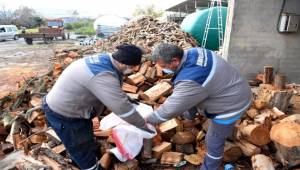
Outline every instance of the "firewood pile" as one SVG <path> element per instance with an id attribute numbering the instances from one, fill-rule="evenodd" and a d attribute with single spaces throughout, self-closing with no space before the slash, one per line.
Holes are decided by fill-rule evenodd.
<path id="1" fill-rule="evenodd" d="M 114 51 L 115 47 L 123 43 L 135 44 L 143 48 L 146 54 L 150 54 L 154 46 L 159 43 L 164 42 L 168 42 L 176 44 L 184 49 L 197 46 L 196 40 L 192 38 L 189 34 L 184 32 L 180 29 L 179 25 L 173 22 L 162 22 L 155 19 L 151 17 L 146 16 L 142 17 L 136 19 L 132 21 L 127 25 L 123 26 L 120 30 L 106 39 L 101 43 L 97 47 L 103 51 L 107 51 L 110 52 Z"/>
<path id="2" fill-rule="evenodd" d="M 237 169 L 253 169 L 258 170 L 285 169 L 300 166 L 300 114 L 290 114 L 290 98 L 298 93 L 293 86 L 286 86 L 284 76 L 279 74 L 273 75 L 273 67 L 264 67 L 264 74 L 257 76 L 257 81 L 261 81 L 258 87 L 252 88 L 255 93 L 252 106 L 236 125 L 232 137 L 226 141 L 224 152 L 224 163 L 230 163 Z M 53 59 L 54 65 L 50 71 L 43 75 L 30 78 L 18 83 L 19 91 L 11 94 L 0 99 L 0 114 L 1 118 L 0 127 L 0 162 L 14 151 L 21 150 L 27 155 L 39 161 L 39 163 L 25 159 L 19 161 L 14 165 L 16 169 L 79 169 L 71 160 L 64 146 L 53 130 L 47 126 L 44 113 L 41 109 L 41 99 L 51 88 L 64 69 L 71 63 L 87 54 L 95 53 L 93 47 L 81 49 L 69 49 L 57 50 Z M 199 113 L 195 119 L 191 121 L 178 117 L 157 125 L 158 134 L 150 141 L 145 141 L 143 150 L 135 159 L 122 163 L 107 151 L 115 146 L 110 129 L 102 132 L 99 128 L 100 122 L 105 114 L 93 119 L 93 126 L 95 138 L 98 148 L 98 154 L 101 165 L 107 169 L 123 170 L 136 169 L 197 169 L 202 162 L 206 151 L 204 141 L 210 121 Z M 144 61 L 141 65 L 136 67 L 133 74 L 126 77 L 122 86 L 123 91 L 127 93 L 131 100 L 147 104 L 156 109 L 162 104 L 172 92 L 172 87 L 168 80 L 172 77 L 163 73 L 161 68 L 150 61 Z M 122 34 L 111 36 L 102 46 L 103 50 L 110 51 L 112 47 L 124 42 L 137 44 L 141 41 L 144 48 L 150 50 L 156 42 L 169 40 L 183 46 L 187 44 L 194 47 L 193 40 L 186 38 L 181 45 L 182 40 L 172 40 L 171 36 L 179 37 L 176 32 L 177 27 L 171 24 L 164 24 L 148 18 L 144 18 L 134 22 L 133 26 L 126 26 L 120 31 Z M 172 33 L 166 37 L 155 39 L 168 30 Z M 159 31 L 158 25 L 166 29 Z"/>
<path id="3" fill-rule="evenodd" d="M 242 119 L 236 125 L 235 132 L 231 139 L 227 140 L 224 151 L 224 163 L 231 163 L 238 169 L 281 169 L 299 165 L 300 129 L 300 119 L 299 114 L 288 115 L 286 111 L 290 98 L 295 92 L 294 88 L 275 85 L 270 84 L 273 80 L 264 80 L 267 75 L 261 76 L 263 82 L 258 88 L 252 105 Z M 53 69 L 44 75 L 30 78 L 18 84 L 20 90 L 5 97 L 0 100 L 1 113 L 2 119 L 0 127 L 1 151 L 2 156 L 16 150 L 24 150 L 24 153 L 41 161 L 41 165 L 25 160 L 16 163 L 16 169 L 24 169 L 31 167 L 49 169 L 77 169 L 76 165 L 74 165 L 60 140 L 52 129 L 47 127 L 44 114 L 41 109 L 41 99 L 51 88 L 55 81 L 64 69 L 73 61 L 81 57 L 85 51 L 74 49 L 56 51 L 56 59 Z M 184 120 L 181 116 L 157 125 L 158 135 L 153 138 L 151 142 L 145 142 L 144 148 L 138 157 L 123 164 L 107 151 L 115 146 L 110 130 L 102 131 L 98 128 L 102 117 L 93 119 L 94 134 L 99 148 L 99 156 L 103 155 L 99 162 L 108 169 L 122 170 L 127 169 L 164 169 L 169 168 L 194 169 L 202 163 L 205 155 L 205 147 L 204 140 L 209 124 L 209 120 L 199 114 L 193 121 Z M 134 69 L 134 73 L 125 78 L 122 88 L 132 100 L 150 105 L 156 110 L 172 92 L 172 87 L 168 81 L 171 75 L 165 75 L 160 67 L 149 61 L 145 61 Z M 275 83 L 283 84 L 283 75 L 275 75 Z M 278 108 L 286 109 L 280 111 Z"/>

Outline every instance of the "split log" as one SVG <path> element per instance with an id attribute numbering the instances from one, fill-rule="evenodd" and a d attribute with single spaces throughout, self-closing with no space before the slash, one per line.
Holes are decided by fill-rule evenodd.
<path id="1" fill-rule="evenodd" d="M 253 155 L 261 153 L 261 149 L 258 147 L 244 140 L 238 140 L 240 141 L 236 141 L 235 144 L 237 144 L 241 149 L 244 155 L 249 156 L 253 156 Z"/>
<path id="2" fill-rule="evenodd" d="M 132 85 L 136 85 L 146 80 L 146 79 L 143 75 L 142 73 L 137 73 L 133 74 L 129 76 L 128 76 L 126 81 L 130 84 Z"/>
<path id="3" fill-rule="evenodd" d="M 225 162 L 234 162 L 238 160 L 242 155 L 242 151 L 240 147 L 237 145 L 231 142 L 227 141 L 226 140 L 224 150 L 224 154 L 223 158 Z"/>
<path id="4" fill-rule="evenodd" d="M 190 132 L 188 131 L 184 131 L 182 132 L 178 132 L 171 138 L 171 142 L 177 144 L 186 144 L 195 142 L 196 137 Z"/>
<path id="5" fill-rule="evenodd" d="M 173 165 L 181 162 L 183 158 L 183 154 L 178 152 L 165 152 L 162 154 L 161 161 L 160 160 L 161 164 L 169 164 Z"/>
<path id="6" fill-rule="evenodd" d="M 123 83 L 122 88 L 123 91 L 133 93 L 137 93 L 138 87 L 125 83 Z"/>
<path id="7" fill-rule="evenodd" d="M 172 119 L 167 121 L 160 124 L 159 125 L 158 130 L 159 128 L 160 132 L 164 132 L 168 131 L 177 127 L 181 124 L 179 120 L 175 118 Z"/>
<path id="8" fill-rule="evenodd" d="M 285 76 L 284 76 L 281 74 L 276 74 L 275 76 L 274 83 L 274 87 L 279 90 L 281 90 L 285 89 L 285 87 L 286 81 Z"/>
<path id="9" fill-rule="evenodd" d="M 145 75 L 146 78 L 151 81 L 154 81 L 154 79 L 156 75 L 156 68 L 154 67 L 148 67 L 147 71 Z"/>
<path id="10" fill-rule="evenodd" d="M 50 129 L 45 132 L 48 137 L 52 140 L 53 140 L 57 143 L 61 143 L 61 141 L 59 137 L 57 135 L 53 129 Z"/>
<path id="11" fill-rule="evenodd" d="M 69 57 L 68 57 L 66 58 L 65 58 L 63 62 L 65 65 L 66 66 L 70 65 L 73 61 L 73 59 Z"/>
<path id="12" fill-rule="evenodd" d="M 192 164 L 197 166 L 201 164 L 202 162 L 203 164 L 203 159 L 200 155 L 196 154 L 193 154 L 189 155 L 185 155 L 184 158 L 186 161 Z"/>
<path id="13" fill-rule="evenodd" d="M 46 148 L 41 148 L 39 154 L 40 152 L 39 156 L 40 158 L 54 169 L 70 169 L 71 165 L 68 164 L 62 156 L 51 151 L 53 150 Z"/>
<path id="14" fill-rule="evenodd" d="M 283 112 L 285 112 L 287 109 L 290 103 L 290 100 L 293 95 L 293 90 L 291 89 L 281 90 L 277 90 L 261 89 L 258 95 L 259 100 L 265 101 L 268 105 L 268 106 L 272 107 L 276 107 Z"/>
<path id="15" fill-rule="evenodd" d="M 268 103 L 265 101 L 261 99 L 256 99 L 256 101 L 255 99 L 253 103 L 256 109 L 261 110 L 268 107 Z"/>
<path id="16" fill-rule="evenodd" d="M 262 154 L 259 154 L 255 155 L 251 157 L 252 165 L 253 170 L 275 170 L 275 169 L 272 162 L 271 158 Z"/>
<path id="17" fill-rule="evenodd" d="M 62 170 L 64 169 L 62 165 L 61 165 L 53 159 L 48 157 L 44 155 L 39 155 L 38 158 L 47 165 L 51 167 L 52 170 Z"/>
<path id="18" fill-rule="evenodd" d="M 18 133 L 12 135 L 12 139 L 15 150 L 18 149 L 20 149 L 24 146 L 20 143 L 22 140 L 22 136 Z"/>
<path id="19" fill-rule="evenodd" d="M 47 136 L 43 134 L 37 134 L 30 137 L 31 144 L 32 143 L 36 144 L 45 142 L 47 140 Z"/>
<path id="20" fill-rule="evenodd" d="M 38 96 L 32 96 L 30 102 L 31 106 L 34 107 L 42 105 L 42 98 Z"/>
<path id="21" fill-rule="evenodd" d="M 300 124 L 295 122 L 283 122 L 281 123 L 275 124 L 272 128 L 270 132 L 270 135 L 273 142 L 274 142 L 277 149 L 277 153 L 276 153 L 278 161 L 279 161 L 284 165 L 288 165 L 289 167 L 299 165 L 300 163 Z"/>
<path id="22" fill-rule="evenodd" d="M 249 117 L 253 119 L 255 116 L 259 114 L 259 111 L 258 110 L 254 108 L 251 108 L 246 112 Z"/>
<path id="23" fill-rule="evenodd" d="M 109 169 L 110 165 L 111 165 L 112 157 L 111 153 L 105 153 L 101 158 L 99 162 L 100 162 L 101 166 L 105 169 Z"/>
<path id="24" fill-rule="evenodd" d="M 157 64 L 155 65 L 156 69 L 156 76 L 160 78 L 163 77 L 163 69 L 159 66 Z"/>
<path id="25" fill-rule="evenodd" d="M 141 93 L 141 98 L 147 101 L 155 101 L 160 98 L 160 97 L 169 93 L 172 88 L 173 87 L 169 84 L 165 82 L 161 82 L 149 89 L 145 92 L 142 95 Z"/>
<path id="26" fill-rule="evenodd" d="M 205 147 L 204 143 L 200 143 L 196 148 L 197 152 L 196 154 L 200 156 L 201 163 L 203 163 L 205 157 L 207 152 L 206 145 Z"/>
<path id="27" fill-rule="evenodd" d="M 132 159 L 134 160 L 129 160 L 123 163 L 118 163 L 114 165 L 114 170 L 140 170 L 138 162 L 136 159 Z"/>
<path id="28" fill-rule="evenodd" d="M 205 134 L 204 131 L 199 131 L 199 132 L 196 137 L 197 142 L 198 141 L 200 141 L 204 138 Z"/>
<path id="29" fill-rule="evenodd" d="M 49 170 L 52 168 L 49 166 L 41 164 L 43 163 L 38 163 L 40 164 L 27 160 L 23 159 L 21 161 L 17 161 L 15 164 L 15 167 L 19 170 L 36 170 L 34 169 L 43 170 Z"/>
<path id="30" fill-rule="evenodd" d="M 152 138 L 153 147 L 154 146 L 160 145 L 163 141 L 162 140 L 162 138 L 160 134 L 159 134 L 156 135 L 156 136 Z"/>
<path id="31" fill-rule="evenodd" d="M 176 152 L 178 152 L 186 154 L 193 154 L 194 152 L 194 148 L 193 144 L 176 144 Z"/>
<path id="32" fill-rule="evenodd" d="M 143 74 L 144 75 L 146 73 L 149 66 L 147 63 L 143 63 L 139 71 L 139 73 Z"/>
<path id="33" fill-rule="evenodd" d="M 272 112 L 273 110 L 272 117 L 274 119 L 276 119 L 281 117 L 285 115 L 285 113 L 280 110 L 276 107 L 273 107 Z"/>
<path id="34" fill-rule="evenodd" d="M 65 146 L 62 144 L 61 144 L 57 146 L 53 148 L 52 147 L 52 152 L 57 153 L 55 154 L 59 154 L 65 151 Z"/>
<path id="35" fill-rule="evenodd" d="M 260 146 L 267 144 L 270 142 L 270 137 L 269 130 L 265 125 L 261 124 L 252 124 L 254 125 L 249 125 L 241 127 L 240 129 L 242 134 L 245 139 L 253 144 Z"/>
<path id="36" fill-rule="evenodd" d="M 34 111 L 27 117 L 27 121 L 30 123 L 32 123 L 38 116 L 43 115 L 43 113 L 39 111 Z"/>
<path id="37" fill-rule="evenodd" d="M 171 147 L 172 147 L 171 143 L 167 142 L 162 142 L 161 144 L 156 146 L 152 148 L 153 153 L 153 157 L 156 157 L 154 158 L 160 159 L 163 153 L 169 151 L 171 151 Z"/>
<path id="38" fill-rule="evenodd" d="M 271 66 L 264 66 L 264 70 L 263 83 L 266 84 L 271 84 L 273 81 L 273 67 Z"/>
<path id="39" fill-rule="evenodd" d="M 207 132 L 211 121 L 211 119 L 206 119 L 206 120 L 202 125 L 202 129 L 206 132 Z"/>
<path id="40" fill-rule="evenodd" d="M 268 125 L 270 125 L 272 118 L 272 112 L 273 114 L 272 110 L 269 109 L 265 109 L 261 111 L 261 114 L 255 116 L 254 118 L 254 122 L 259 124 L 263 124 L 267 126 L 267 127 L 271 127 Z"/>
<path id="41" fill-rule="evenodd" d="M 254 121 L 257 123 L 268 125 L 267 124 L 271 122 L 267 122 L 272 120 L 274 120 L 279 118 L 285 115 L 285 113 L 281 111 L 275 107 L 272 109 L 265 109 L 260 111 L 260 114 L 254 117 Z"/>
<path id="42" fill-rule="evenodd" d="M 72 58 L 73 59 L 74 59 L 80 56 L 79 55 L 77 52 L 71 51 L 68 53 L 68 57 Z"/>
<path id="43" fill-rule="evenodd" d="M 56 77 L 62 73 L 62 65 L 59 63 L 54 63 L 54 65 L 53 76 Z"/>

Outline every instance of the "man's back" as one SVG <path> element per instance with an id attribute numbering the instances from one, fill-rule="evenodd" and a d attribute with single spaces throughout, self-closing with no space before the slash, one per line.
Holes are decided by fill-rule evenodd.
<path id="1" fill-rule="evenodd" d="M 80 117 L 89 118 L 89 112 L 91 111 L 92 107 L 97 105 L 101 105 L 101 103 L 86 87 L 86 83 L 88 83 L 92 77 L 89 74 L 87 70 L 88 69 L 83 59 L 79 59 L 66 68 L 60 76 L 51 90 L 47 95 L 46 100 L 50 108 L 54 111 L 63 115 L 67 117 Z"/>

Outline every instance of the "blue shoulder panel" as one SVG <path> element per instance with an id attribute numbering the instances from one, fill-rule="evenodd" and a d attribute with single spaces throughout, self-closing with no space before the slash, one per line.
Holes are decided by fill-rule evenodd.
<path id="1" fill-rule="evenodd" d="M 108 71 L 111 72 L 116 73 L 116 71 L 113 66 L 109 56 L 108 54 L 98 54 L 100 55 L 96 55 L 90 56 L 85 58 L 85 61 L 90 71 L 95 75 L 99 73 L 104 71 Z"/>
<path id="2" fill-rule="evenodd" d="M 185 80 L 191 80 L 196 82 L 202 85 L 205 81 L 209 75 L 212 69 L 213 61 L 212 56 L 212 52 L 208 50 L 199 48 L 192 48 L 187 51 L 187 57 L 185 62 L 182 66 L 178 73 L 175 77 L 173 82 L 175 85 L 178 81 Z"/>

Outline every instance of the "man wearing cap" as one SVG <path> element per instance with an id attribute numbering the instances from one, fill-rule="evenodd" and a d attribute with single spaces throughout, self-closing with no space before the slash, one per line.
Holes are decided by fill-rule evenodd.
<path id="1" fill-rule="evenodd" d="M 121 90 L 122 76 L 131 72 L 133 66 L 140 64 L 142 55 L 141 49 L 133 45 L 125 44 L 117 47 L 117 51 L 111 55 L 107 54 L 96 55 L 80 59 L 74 62 L 64 70 L 51 90 L 43 100 L 43 107 L 49 126 L 53 128 L 70 154 L 74 162 L 82 169 L 86 169 L 90 170 L 97 169 L 101 169 L 97 162 L 96 151 L 96 145 L 93 137 L 93 127 L 91 119 L 104 111 L 105 106 L 121 118 L 129 123 L 147 131 L 144 120 L 136 110 L 133 104 L 128 100 L 127 95 Z"/>
<path id="2" fill-rule="evenodd" d="M 205 140 L 207 152 L 200 170 L 217 170 L 221 164 L 224 150 L 225 139 L 231 134 L 235 123 L 245 112 L 250 105 L 252 96 L 251 90 L 246 80 L 240 75 L 238 71 L 215 53 L 209 50 L 202 48 L 192 48 L 185 51 L 173 44 L 161 43 L 153 50 L 153 60 L 165 70 L 165 72 L 174 73 L 172 81 L 174 88 L 173 92 L 161 106 L 148 117 L 146 119 L 147 123 L 155 124 L 166 121 L 177 116 L 182 116 L 189 119 L 193 119 L 197 112 L 204 112 L 204 115 L 212 120 L 208 129 Z"/>

